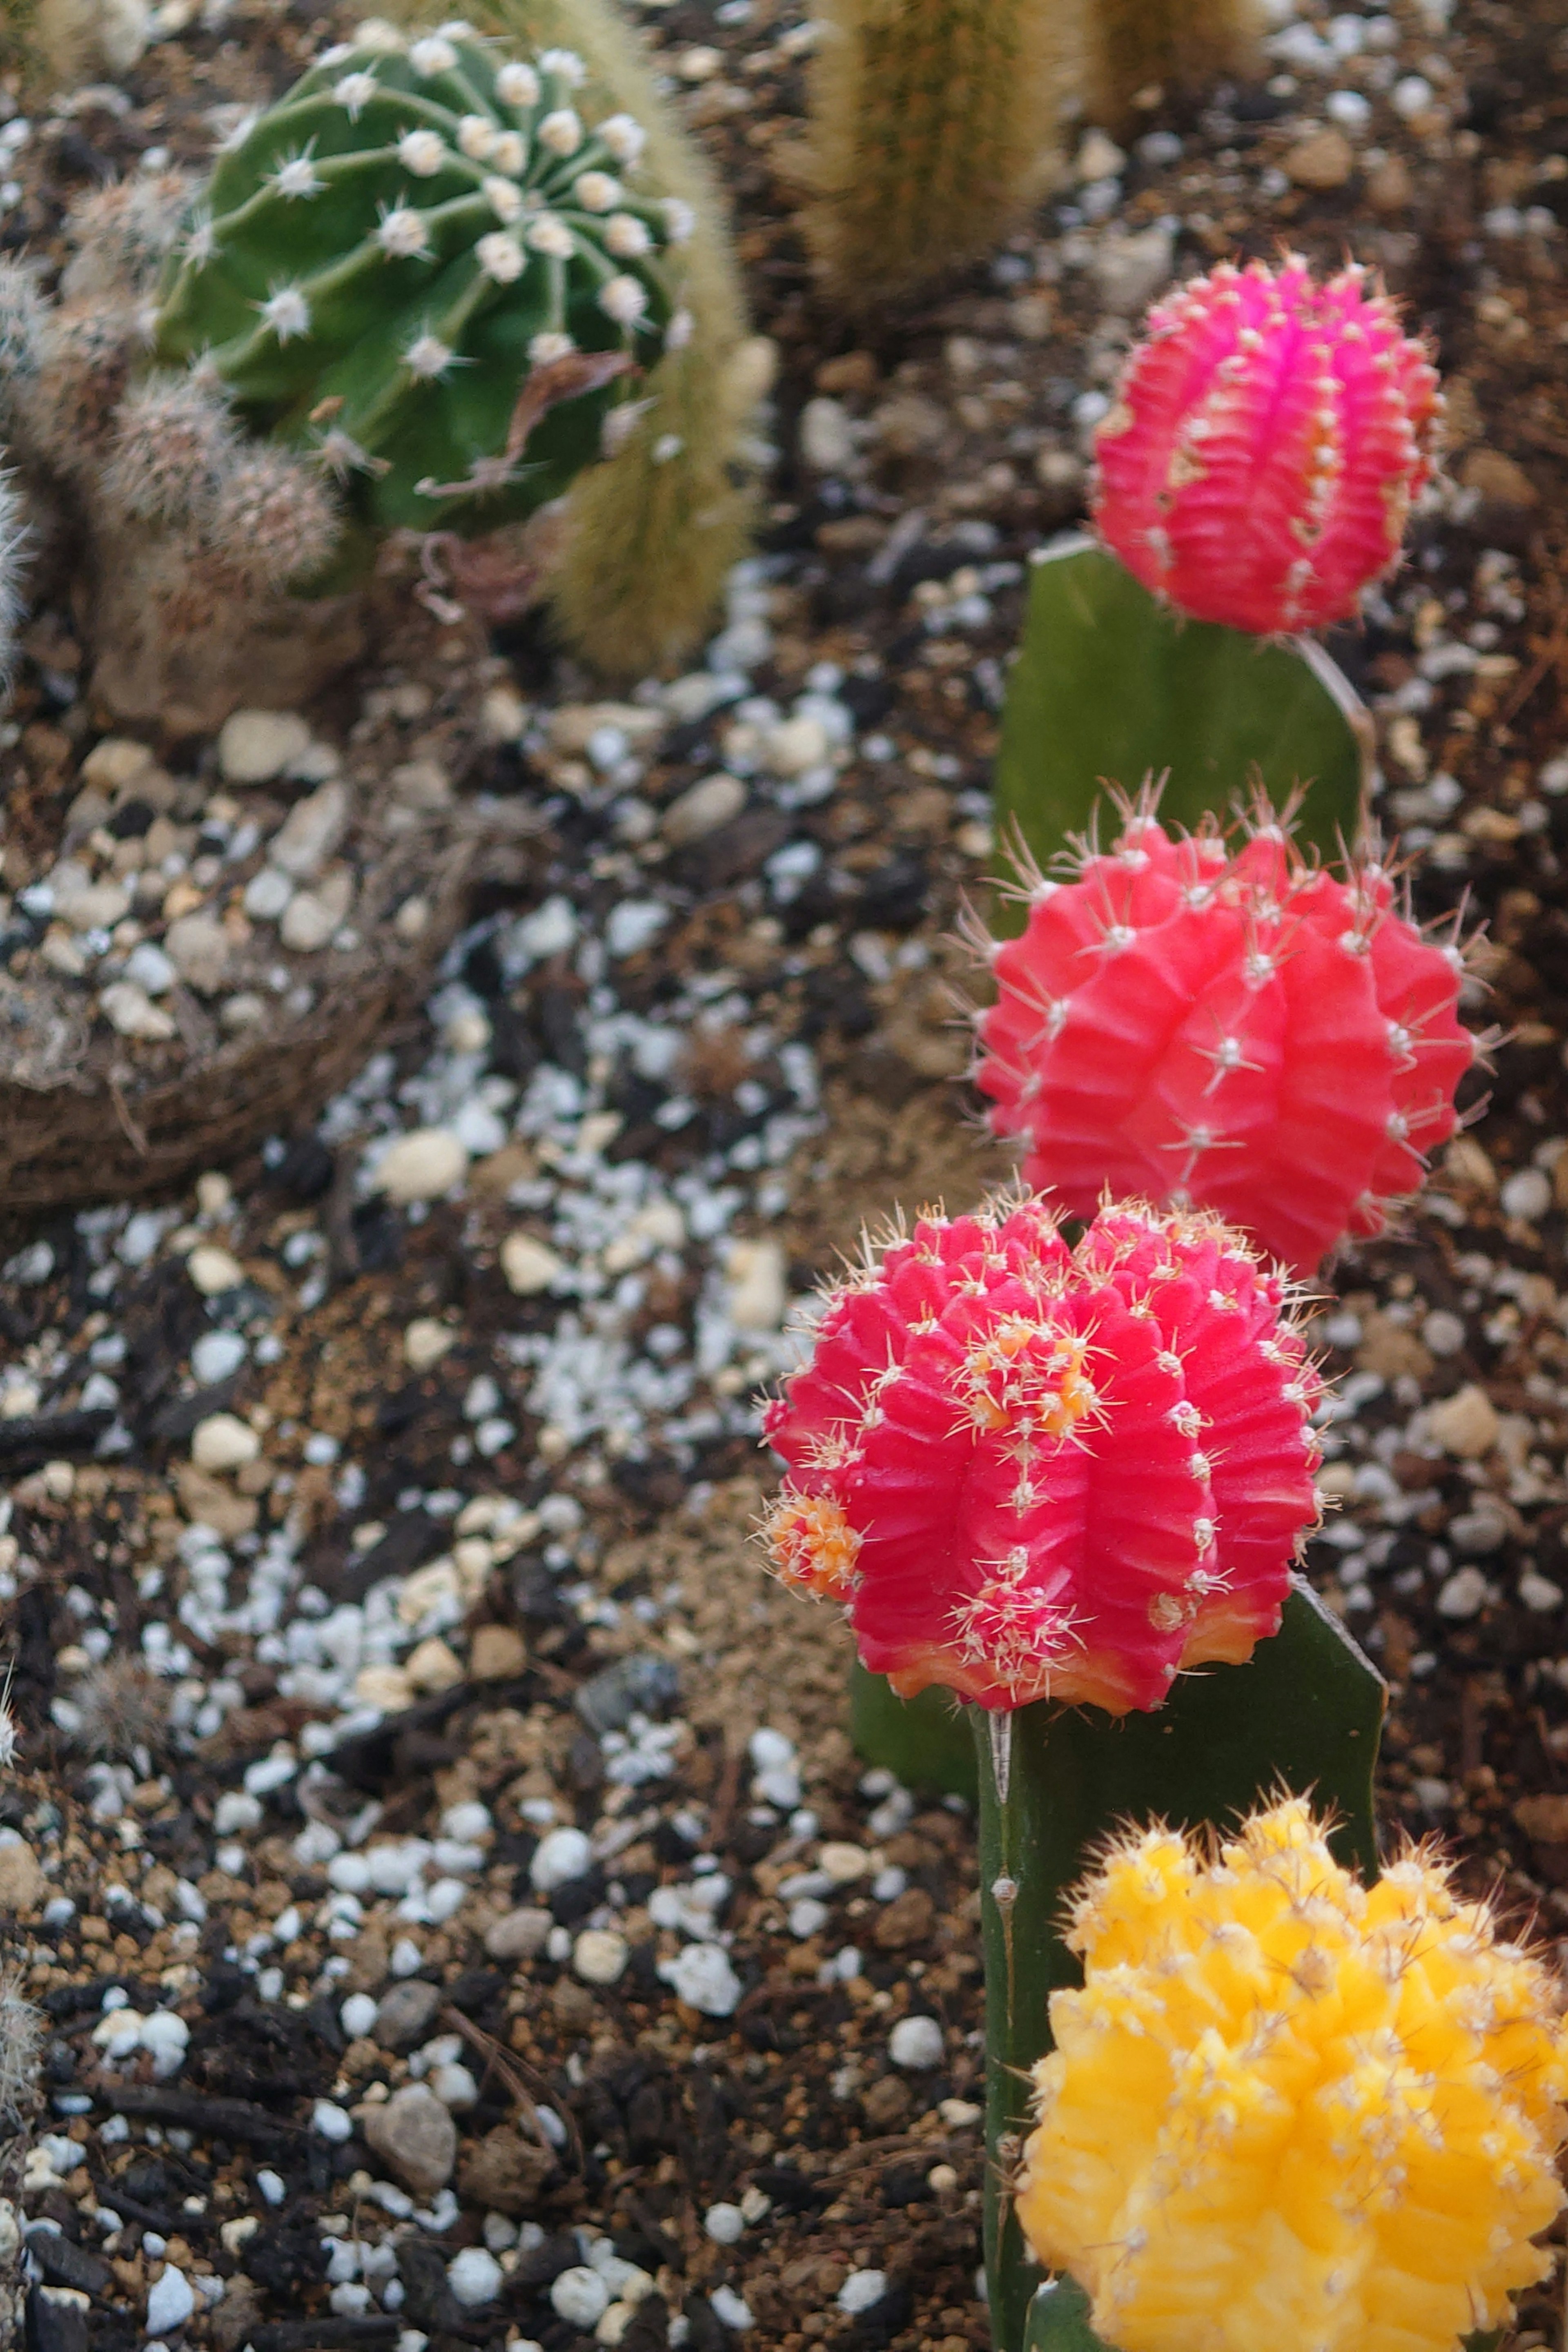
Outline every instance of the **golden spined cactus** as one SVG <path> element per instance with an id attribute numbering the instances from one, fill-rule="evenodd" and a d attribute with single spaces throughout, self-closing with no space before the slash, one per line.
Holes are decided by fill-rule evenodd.
<path id="1" fill-rule="evenodd" d="M 1079 1895 L 1068 1941 L 1084 1961 L 1084 1988 L 1050 1996 L 1055 2051 L 1035 2069 L 1038 2126 L 1027 2141 L 1016 2204 L 1022 2230 L 1040 2260 L 1070 2272 L 1092 2298 L 1092 2326 L 1102 2342 L 1134 2352 L 1457 2352 L 1460 2337 L 1511 2322 L 1510 2297 L 1550 2273 L 1552 2255 L 1534 2242 L 1564 2203 L 1554 2160 L 1564 2136 L 1568 2068 L 1559 1989 L 1541 1962 L 1500 1938 L 1486 1905 L 1458 1900 L 1441 1864 L 1411 1850 L 1366 1890 L 1337 1864 L 1304 1801 L 1291 1799 L 1254 1816 L 1213 1856 L 1163 1827 L 1127 1836 Z"/>
<path id="2" fill-rule="evenodd" d="M 1258 0 L 1088 0 L 1085 20 L 1087 50 L 1084 95 L 1089 118 L 1120 135 L 1138 128 L 1146 117 L 1137 101 L 1150 94 L 1189 103 L 1205 99 L 1221 79 L 1250 75 L 1259 68 L 1261 19 Z"/>
<path id="3" fill-rule="evenodd" d="M 563 638 L 592 668 L 610 677 L 633 677 L 679 658 L 697 642 L 717 608 L 728 572 L 747 549 L 755 501 L 751 452 L 752 412 L 766 383 L 750 331 L 721 201 L 704 159 L 671 113 L 637 33 L 608 0 L 476 0 L 468 16 L 478 33 L 573 51 L 587 68 L 584 96 L 631 114 L 647 133 L 644 156 L 647 182 L 687 210 L 680 286 L 685 331 L 637 388 L 641 412 L 604 462 L 583 472 L 566 499 L 562 551 L 551 566 L 548 597 Z M 387 12 L 404 23 L 423 20 L 423 0 L 395 0 Z"/>
<path id="4" fill-rule="evenodd" d="M 810 201 L 804 224 L 825 292 L 843 307 L 862 310 L 917 289 L 992 251 L 1029 210 L 1053 174 L 1058 117 L 1068 75 L 1074 11 L 1064 0 L 829 0 L 818 13 L 823 33 L 811 73 Z"/>

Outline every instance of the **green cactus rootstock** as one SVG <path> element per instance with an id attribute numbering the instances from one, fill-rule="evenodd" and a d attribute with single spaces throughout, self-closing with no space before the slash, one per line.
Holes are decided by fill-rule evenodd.
<path id="1" fill-rule="evenodd" d="M 481 533 L 523 518 L 559 496 L 639 417 L 639 379 L 690 332 L 671 251 L 690 233 L 690 207 L 636 185 L 646 133 L 628 114 L 585 121 L 577 100 L 586 68 L 571 49 L 546 48 L 531 59 L 483 41 L 463 24 L 410 36 L 374 21 L 326 54 L 282 100 L 243 127 L 220 157 L 163 280 L 156 356 L 216 376 L 250 427 L 321 457 L 362 525 Z"/>
<path id="2" fill-rule="evenodd" d="M 987 253 L 1026 214 L 1047 178 L 1065 77 L 1063 31 L 1071 17 L 1059 0 L 827 0 L 812 78 L 811 175 L 814 195 L 804 222 L 820 274 L 831 297 L 852 309 L 914 289 Z"/>
<path id="3" fill-rule="evenodd" d="M 1227 819 L 1252 781 L 1260 781 L 1277 807 L 1301 791 L 1298 837 L 1330 859 L 1361 837 L 1371 767 L 1368 717 L 1342 674 L 1313 639 L 1274 641 L 1179 614 L 1145 590 L 1111 553 L 1078 537 L 1042 551 L 1033 565 L 1023 640 L 1008 681 L 994 786 L 999 825 L 1015 824 L 1043 867 L 1089 825 L 1107 782 L 1134 791 L 1148 777 L 1168 776 L 1162 805 L 1165 818 L 1191 827 L 1208 811 Z M 1018 929 L 1019 909 L 1005 899 L 995 912 L 999 929 Z"/>

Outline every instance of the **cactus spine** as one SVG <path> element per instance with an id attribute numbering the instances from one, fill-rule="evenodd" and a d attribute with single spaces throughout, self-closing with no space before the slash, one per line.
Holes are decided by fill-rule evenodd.
<path id="1" fill-rule="evenodd" d="M 812 200 L 804 223 L 825 288 L 835 300 L 853 309 L 907 293 L 992 249 L 1027 209 L 1049 175 L 1056 120 L 1067 68 L 1068 12 L 1063 0 L 828 0 L 821 14 L 824 30 L 812 77 Z"/>
<path id="2" fill-rule="evenodd" d="M 1159 91 L 1164 98 L 1189 100 L 1204 97 L 1223 77 L 1247 74 L 1256 63 L 1260 25 L 1257 0 L 1092 0 L 1088 14 L 1089 53 L 1085 97 L 1090 118 L 1121 133 L 1136 125 L 1140 116 L 1136 102 L 1144 91 Z"/>

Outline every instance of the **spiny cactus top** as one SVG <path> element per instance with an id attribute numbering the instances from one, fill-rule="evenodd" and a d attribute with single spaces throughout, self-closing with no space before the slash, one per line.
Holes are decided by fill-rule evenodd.
<path id="1" fill-rule="evenodd" d="M 1568 2066 L 1557 1990 L 1542 1965 L 1497 1937 L 1486 1905 L 1457 1900 L 1444 1867 L 1409 1852 L 1365 1891 L 1338 1865 L 1303 1802 L 1293 1799 L 1255 1817 L 1210 1860 L 1163 1827 L 1129 1836 L 1081 1894 L 1068 1941 L 1084 1959 L 1084 1988 L 1050 1996 L 1055 2050 L 1035 2070 L 1040 2124 L 1028 2141 L 1016 2204 L 1023 2231 L 1041 2260 L 1069 2270 L 1090 2293 L 1095 2333 L 1124 2352 L 1268 2346 L 1277 2352 L 1453 2352 L 1471 2332 L 1510 2325 L 1510 2295 L 1550 2272 L 1552 2252 L 1531 2242 L 1563 2205 L 1553 2157 L 1565 2137 Z"/>
<path id="2" fill-rule="evenodd" d="M 196 361 L 220 377 L 247 422 L 321 454 L 363 519 L 376 525 L 487 531 L 552 499 L 597 455 L 613 407 L 632 401 L 637 374 L 687 334 L 666 257 L 691 230 L 689 208 L 636 189 L 644 131 L 626 113 L 589 121 L 579 110 L 585 68 L 573 52 L 552 48 L 525 62 L 457 23 L 415 37 L 371 21 L 227 143 L 166 276 L 156 338 L 161 359 Z"/>
<path id="3" fill-rule="evenodd" d="M 1344 1236 L 1382 1231 L 1388 1202 L 1420 1184 L 1426 1151 L 1453 1133 L 1455 1089 L 1479 1050 L 1456 1012 L 1464 958 L 1457 946 L 1430 941 L 1398 910 L 1394 881 L 1370 860 L 1341 878 L 1301 861 L 1278 818 L 1263 804 L 1234 856 L 1215 828 L 1174 839 L 1162 828 L 1151 793 L 1124 807 L 1124 831 L 1109 852 L 1085 851 L 1071 880 L 1027 877 L 1028 924 L 1021 939 L 984 943 L 999 994 L 979 1021 L 978 1087 L 994 1100 L 993 1128 L 1025 1143 L 1024 1175 L 1077 1217 L 1089 1217 L 1105 1190 L 1204 1206 L 1222 1215 L 1303 1276 Z"/>
<path id="4" fill-rule="evenodd" d="M 1222 265 L 1154 308 L 1127 362 L 1113 405 L 1099 429 L 1093 511 L 1100 535 L 1145 586 L 1194 617 L 1265 635 L 1312 628 L 1352 616 L 1362 590 L 1397 561 L 1410 504 L 1429 478 L 1441 405 L 1437 376 L 1422 344 L 1403 335 L 1394 305 L 1352 265 L 1318 287 L 1304 262 L 1292 257 L 1279 268 Z"/>
<path id="5" fill-rule="evenodd" d="M 933 1682 L 1004 1711 L 1046 1696 L 1120 1712 L 1159 1706 L 1179 1669 L 1212 1660 L 1242 1661 L 1277 1626 L 1298 1539 L 1315 1522 L 1313 1412 L 1319 1388 L 1288 1318 L 1285 1290 L 1216 1220 L 1107 1208 L 1072 1250 L 1042 1203 L 1024 1199 L 953 1220 L 928 1214 L 830 1297 L 807 1363 L 769 1410 L 764 1430 L 791 1474 L 764 1530 L 775 1570 L 785 1582 L 846 1603 L 864 1663 L 908 1697 Z"/>

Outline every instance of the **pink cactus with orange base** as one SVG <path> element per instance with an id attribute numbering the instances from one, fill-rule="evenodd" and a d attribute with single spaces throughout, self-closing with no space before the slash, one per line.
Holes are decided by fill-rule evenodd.
<path id="1" fill-rule="evenodd" d="M 940 1683 L 991 1710 L 1013 1710 L 1045 1696 L 1119 1713 L 1160 1706 L 1179 1671 L 1207 1661 L 1241 1661 L 1277 1627 L 1298 1542 L 1315 1523 L 1316 1381 L 1290 1318 L 1288 1286 L 1215 1219 L 1126 1206 L 1104 1211 L 1074 1248 L 1040 1202 L 1019 1198 L 958 1219 L 925 1216 L 836 1294 L 816 1330 L 811 1360 L 769 1411 L 765 1433 L 791 1474 L 765 1529 L 775 1569 L 787 1584 L 846 1604 L 863 1661 L 906 1696 Z"/>

